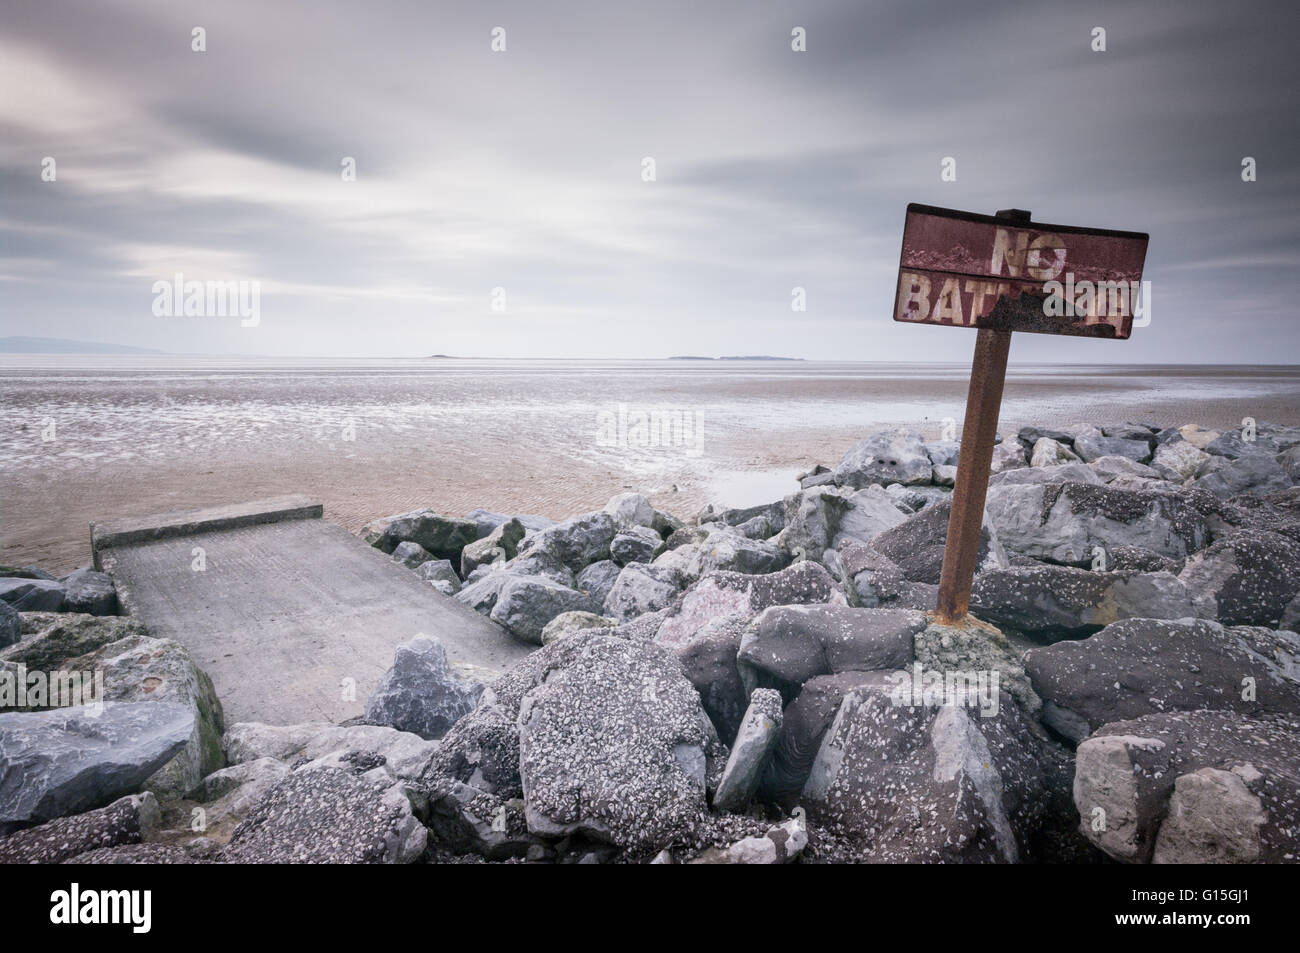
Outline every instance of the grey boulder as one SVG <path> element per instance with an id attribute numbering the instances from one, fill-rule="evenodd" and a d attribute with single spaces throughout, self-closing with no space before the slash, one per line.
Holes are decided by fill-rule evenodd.
<path id="1" fill-rule="evenodd" d="M 1077 742 L 1105 724 L 1170 710 L 1209 710 L 1232 711 L 1254 717 L 1270 714 L 1300 715 L 1300 672 L 1293 661 L 1300 656 L 1300 635 L 1258 627 L 1226 627 L 1214 621 L 1132 619 L 1116 622 L 1083 641 L 1064 641 L 1026 652 L 1023 663 L 1036 692 L 1044 701 L 1043 720 L 1065 738 Z"/>
<path id="2" fill-rule="evenodd" d="M 901 428 L 873 433 L 847 452 L 833 471 L 833 480 L 836 485 L 859 489 L 871 484 L 887 485 L 894 482 L 904 485 L 929 483 L 933 466 L 924 441 L 918 433 Z"/>
<path id="3" fill-rule="evenodd" d="M 94 705 L 45 711 L 0 713 L 0 832 L 96 808 L 137 791 L 142 783 L 184 748 L 194 732 L 195 716 L 190 707 L 170 702 L 109 703 L 96 715 Z"/>
<path id="4" fill-rule="evenodd" d="M 1080 818 L 1080 830 L 1111 858 L 1128 863 L 1278 863 L 1295 861 L 1295 832 L 1300 821 L 1300 724 L 1294 719 L 1258 720 L 1227 711 L 1156 712 L 1139 718 L 1107 724 L 1081 744 L 1077 750 L 1074 797 Z"/>
<path id="5" fill-rule="evenodd" d="M 542 633 L 547 623 L 561 613 L 576 610 L 591 611 L 594 607 L 588 595 L 542 576 L 525 576 L 509 578 L 500 590 L 488 617 L 525 642 L 541 645 Z"/>
<path id="6" fill-rule="evenodd" d="M 720 764 L 721 749 L 696 693 L 673 654 L 664 647 L 604 636 L 592 636 L 574 643 L 577 651 L 524 697 L 519 712 L 519 767 L 529 831 L 551 838 L 580 833 L 620 846 L 657 850 L 695 830 L 706 813 L 705 793 L 713 762 Z"/>
<path id="7" fill-rule="evenodd" d="M 452 670 L 444 648 L 438 640 L 428 637 L 419 637 L 397 647 L 393 664 L 380 680 L 367 702 L 364 716 L 367 724 L 388 726 L 430 740 L 441 738 L 454 723 L 474 708 L 484 688 L 481 682 L 463 679 Z"/>

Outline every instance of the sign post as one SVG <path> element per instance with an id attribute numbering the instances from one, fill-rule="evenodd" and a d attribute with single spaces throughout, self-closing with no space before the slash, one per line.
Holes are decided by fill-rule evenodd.
<path id="1" fill-rule="evenodd" d="M 1150 315 L 1149 292 L 1141 280 L 1148 238 L 1147 234 L 1030 223 L 1031 213 L 1013 208 L 988 216 L 912 204 L 907 209 L 894 314 L 895 321 L 976 328 L 977 336 L 936 609 L 937 620 L 951 625 L 966 617 L 981 535 L 984 509 L 1012 331 L 1128 339 L 1136 315 Z"/>

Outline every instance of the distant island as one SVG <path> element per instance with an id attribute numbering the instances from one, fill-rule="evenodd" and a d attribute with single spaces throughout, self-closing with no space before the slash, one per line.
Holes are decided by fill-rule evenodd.
<path id="1" fill-rule="evenodd" d="M 69 339 L 22 336 L 9 336 L 0 338 L 0 353 L 51 354 L 165 354 L 162 350 L 107 343 L 78 341 Z"/>
<path id="2" fill-rule="evenodd" d="M 741 356 L 721 356 L 716 358 L 703 356 L 670 356 L 668 360 L 687 360 L 710 361 L 714 360 L 733 361 L 802 361 L 802 358 L 797 358 L 762 355 L 745 355 Z"/>

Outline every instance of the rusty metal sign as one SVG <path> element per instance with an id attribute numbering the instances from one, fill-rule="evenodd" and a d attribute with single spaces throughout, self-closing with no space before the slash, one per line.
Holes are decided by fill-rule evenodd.
<path id="1" fill-rule="evenodd" d="M 912 203 L 907 207 L 894 312 L 895 321 L 986 329 L 1127 339 L 1136 317 L 1142 322 L 1144 306 L 1149 314 L 1149 294 L 1144 294 L 1141 278 L 1149 236 L 1144 233 L 1030 223 L 1028 213 L 1011 212 L 990 216 Z"/>

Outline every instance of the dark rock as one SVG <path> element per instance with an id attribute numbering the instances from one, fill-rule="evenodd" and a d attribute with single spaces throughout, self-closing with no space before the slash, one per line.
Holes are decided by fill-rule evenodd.
<path id="1" fill-rule="evenodd" d="M 1212 621 L 1131 619 L 1117 622 L 1083 641 L 1067 641 L 1026 652 L 1024 666 L 1039 697 L 1054 707 L 1050 719 L 1058 732 L 1077 743 L 1086 731 L 1094 731 L 1107 723 L 1170 710 L 1225 710 L 1252 716 L 1300 713 L 1300 675 L 1293 660 L 1300 655 L 1300 636 L 1257 627 L 1226 627 Z"/>
<path id="2" fill-rule="evenodd" d="M 1231 625 L 1279 625 L 1286 606 L 1300 591 L 1300 542 L 1279 533 L 1254 531 L 1235 533 L 1220 539 L 1201 552 L 1189 558 L 1180 576 L 1194 600 L 1200 615 Z"/>
<path id="3" fill-rule="evenodd" d="M 751 618 L 769 606 L 836 602 L 844 605 L 844 597 L 835 580 L 826 569 L 814 562 L 802 561 L 775 573 L 756 575 L 719 571 L 708 574 L 683 594 L 659 627 L 657 641 L 668 644 L 688 641 L 704 625 L 713 619 L 730 614 L 741 614 Z"/>
<path id="4" fill-rule="evenodd" d="M 1028 841 L 1038 819 L 1043 783 L 1030 727 L 1009 697 L 998 705 L 995 717 L 982 717 L 960 705 L 902 704 L 884 672 L 879 683 L 859 688 L 846 695 L 831 727 L 827 730 L 803 793 L 810 820 L 834 835 L 818 853 L 821 860 L 885 862 L 1017 862 L 1026 856 Z"/>
<path id="5" fill-rule="evenodd" d="M 714 809 L 739 813 L 747 807 L 754 794 L 774 748 L 783 719 L 781 695 L 775 690 L 759 688 L 753 692 L 724 769 L 713 802 Z"/>
<path id="6" fill-rule="evenodd" d="M 1127 863 L 1279 863 L 1295 861 L 1295 832 L 1300 822 L 1300 724 L 1295 718 L 1258 720 L 1227 711 L 1161 712 L 1106 725 L 1078 746 L 1074 793 L 1083 833 L 1112 858 Z"/>
<path id="7" fill-rule="evenodd" d="M 568 664 L 551 671 L 525 698 L 519 712 L 519 764 L 529 831 L 551 838 L 580 833 L 623 847 L 656 850 L 690 834 L 702 823 L 711 760 L 717 761 L 722 752 L 697 695 L 672 653 L 663 647 L 604 636 L 563 640 L 558 645 L 577 644 Z"/>
<path id="8" fill-rule="evenodd" d="M 240 823 L 219 856 L 226 863 L 412 863 L 424 853 L 427 830 L 414 816 L 400 787 L 384 786 L 368 776 L 358 776 L 337 768 L 299 769 L 274 786 Z"/>
<path id="9" fill-rule="evenodd" d="M 97 849 L 139 843 L 143 836 L 160 822 L 158 803 L 151 793 L 125 796 L 104 807 L 72 816 L 58 818 L 0 839 L 0 864 L 60 863 L 72 857 Z"/>
<path id="10" fill-rule="evenodd" d="M 869 609 L 827 605 L 798 605 L 767 608 L 749 625 L 736 658 L 742 675 L 748 683 L 775 686 L 793 699 L 801 685 L 810 678 L 847 671 L 865 671 L 904 668 L 913 661 L 913 638 L 927 627 L 924 613 L 905 609 Z"/>
<path id="11" fill-rule="evenodd" d="M 93 715 L 94 705 L 46 711 L 0 713 L 0 832 L 100 807 L 137 790 L 142 783 L 183 749 L 193 734 L 195 715 L 189 707 L 169 702 L 140 702 L 132 703 L 105 703 L 101 712 Z"/>
<path id="12" fill-rule="evenodd" d="M 65 590 L 65 600 L 62 610 L 100 616 L 115 615 L 118 610 L 118 602 L 114 583 L 108 574 L 87 568 L 83 568 L 70 573 L 61 580 Z"/>
<path id="13" fill-rule="evenodd" d="M 393 665 L 380 680 L 367 702 L 365 719 L 368 724 L 387 726 L 431 740 L 442 737 L 454 723 L 475 707 L 484 687 L 482 683 L 463 679 L 453 671 L 441 642 L 429 637 L 418 637 L 397 648 Z"/>
<path id="14" fill-rule="evenodd" d="M 951 509 L 950 500 L 930 507 L 907 519 L 901 524 L 878 535 L 871 544 L 871 548 L 888 558 L 902 570 L 907 581 L 937 584 L 940 577 Z M 996 568 L 1005 568 L 1007 564 L 997 533 L 987 519 L 982 530 L 977 559 L 977 573 Z"/>
<path id="15" fill-rule="evenodd" d="M 979 618 L 1004 628 L 1011 628 L 1043 638 L 1075 638 L 1089 635 L 1122 618 L 1178 619 L 1198 615 L 1186 588 L 1172 573 L 1094 572 L 1078 568 L 1044 565 L 988 571 L 977 576 L 971 589 L 970 608 Z"/>
<path id="16" fill-rule="evenodd" d="M 518 552 L 518 545 L 524 539 L 526 531 L 520 519 L 512 517 L 496 526 L 485 536 L 466 545 L 462 551 L 460 564 L 462 575 L 467 576 L 480 566 L 501 563 L 515 558 Z"/>
<path id="17" fill-rule="evenodd" d="M 592 611 L 596 609 L 588 595 L 541 576 L 512 577 L 500 589 L 489 616 L 517 637 L 532 644 L 541 645 L 541 636 L 546 624 L 561 613 L 575 610 Z"/>
<path id="18" fill-rule="evenodd" d="M 19 612 L 38 611 L 60 612 L 64 610 L 66 590 L 61 582 L 48 580 L 17 577 L 0 578 L 0 601 L 6 602 Z"/>

